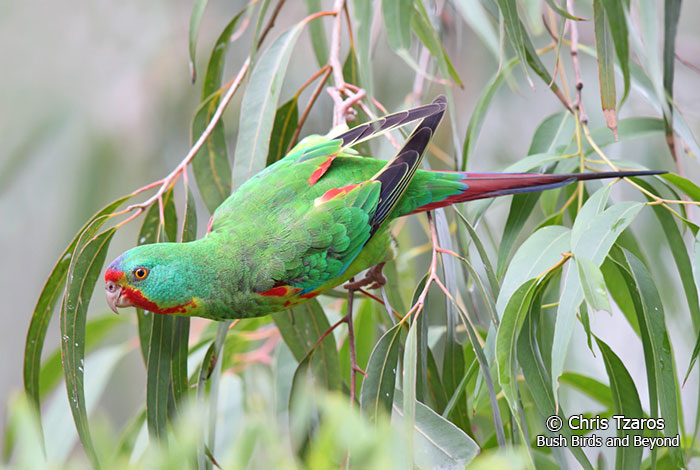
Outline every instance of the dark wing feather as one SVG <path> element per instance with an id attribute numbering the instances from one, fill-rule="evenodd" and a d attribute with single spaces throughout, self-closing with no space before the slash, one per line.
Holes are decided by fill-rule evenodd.
<path id="1" fill-rule="evenodd" d="M 423 118 L 396 156 L 371 179 L 381 183 L 380 199 L 374 215 L 370 222 L 372 226 L 372 234 L 387 219 L 404 193 L 420 165 L 426 148 L 444 114 L 446 107 L 446 98 L 442 94 L 432 102 L 433 113 Z"/>

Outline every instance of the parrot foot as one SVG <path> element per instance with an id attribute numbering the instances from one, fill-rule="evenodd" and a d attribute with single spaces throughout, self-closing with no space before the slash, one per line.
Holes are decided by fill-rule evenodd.
<path id="1" fill-rule="evenodd" d="M 352 91 L 343 84 L 339 87 L 331 87 L 326 88 L 334 103 L 334 126 L 341 125 L 346 126 L 346 121 L 353 121 L 356 117 L 357 113 L 353 106 L 366 97 L 366 93 L 364 89 L 359 89 L 355 92 Z M 343 99 L 343 92 L 348 98 Z"/>
<path id="2" fill-rule="evenodd" d="M 369 289 L 376 289 L 382 287 L 387 283 L 387 279 L 383 274 L 382 270 L 385 263 L 382 262 L 369 269 L 363 279 L 346 283 L 343 287 L 348 290 L 357 290 L 366 286 Z"/>

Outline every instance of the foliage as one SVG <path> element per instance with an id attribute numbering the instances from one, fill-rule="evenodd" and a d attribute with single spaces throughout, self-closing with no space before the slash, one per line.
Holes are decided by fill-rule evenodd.
<path id="1" fill-rule="evenodd" d="M 690 213 L 700 201 L 700 188 L 682 176 L 683 149 L 698 155 L 698 145 L 673 99 L 674 49 L 680 1 L 667 1 L 663 37 L 659 34 L 652 0 L 631 3 L 597 0 L 579 5 L 584 14 L 550 0 L 538 2 L 455 0 L 444 4 L 424 1 L 336 1 L 328 12 L 320 9 L 325 2 L 307 0 L 304 12 L 279 1 L 254 0 L 227 24 L 214 45 L 202 77 L 201 107 L 193 111 L 191 152 L 169 176 L 113 202 L 89 220 L 61 256 L 38 299 L 27 337 L 24 368 L 25 394 L 12 401 L 3 461 L 14 468 L 64 467 L 123 468 L 332 468 L 461 468 L 473 461 L 474 468 L 567 468 L 569 458 L 585 469 L 597 466 L 598 453 L 570 447 L 562 452 L 535 444 L 548 416 L 573 414 L 665 418 L 663 436 L 681 435 L 681 448 L 625 449 L 605 455 L 620 468 L 682 467 L 691 457 L 700 417 L 685 423 L 678 374 L 690 374 L 700 349 L 700 341 L 689 358 L 675 356 L 668 329 L 668 298 L 684 299 L 695 336 L 699 330 L 700 239 Z M 504 84 L 533 83 L 536 75 L 563 109 L 538 124 L 527 154 L 505 171 L 564 172 L 644 167 L 641 162 L 613 160 L 607 149 L 617 141 L 623 150 L 634 138 L 662 139 L 669 147 L 667 166 L 676 170 L 663 178 L 571 186 L 547 192 L 513 196 L 505 221 L 486 215 L 492 199 L 437 212 L 431 216 L 397 224 L 398 258 L 387 266 L 389 281 L 380 298 L 370 293 L 354 301 L 354 344 L 364 377 L 350 367 L 350 340 L 343 327 L 332 329 L 349 308 L 340 290 L 271 317 L 218 324 L 137 312 L 137 329 L 127 318 L 87 317 L 87 310 L 113 235 L 144 212 L 138 244 L 169 240 L 185 242 L 195 238 L 198 217 L 186 174 L 190 164 L 204 205 L 211 213 L 233 188 L 279 158 L 296 142 L 323 89 L 332 80 L 335 124 L 344 124 L 343 99 L 356 100 L 360 118 L 369 119 L 384 106 L 375 91 L 393 79 L 373 72 L 371 51 L 373 15 L 383 15 L 381 47 L 389 46 L 417 78 L 413 90 L 403 90 L 410 104 L 424 103 L 439 92 L 448 95 L 451 131 L 431 143 L 432 165 L 462 170 L 475 166 L 475 146 L 494 97 Z M 147 380 L 146 399 L 117 433 L 99 412 L 99 400 L 112 373 L 133 348 L 103 339 L 115 328 L 127 328 L 139 341 Z M 465 131 L 459 129 L 454 91 L 468 81 L 461 74 L 459 51 L 449 47 L 450 19 L 469 26 L 501 64 L 477 102 Z M 602 340 L 594 322 L 601 309 L 627 321 L 644 353 L 645 381 L 634 380 L 617 344 Z M 601 106 L 588 116 L 583 108 L 580 52 L 597 58 Z M 567 369 L 567 353 L 583 356 L 605 368 L 609 383 Z M 194 0 L 190 26 L 191 79 L 196 79 L 197 32 L 208 1 Z M 652 251 L 670 253 L 682 284 L 667 294 L 657 282 L 666 272 Z M 40 361 L 48 324 L 55 310 L 60 312 L 61 350 Z M 618 117 L 622 105 L 631 100 L 647 100 L 658 112 L 653 116 Z M 226 66 L 227 47 L 242 36 L 250 39 L 248 60 Z M 552 39 L 530 34 L 525 5 L 541 12 Z M 311 75 L 292 97 L 284 94 L 290 68 Z M 661 247 L 643 243 L 644 232 L 657 221 L 665 235 Z M 57 399 L 37 415 L 50 392 L 58 387 L 62 370 L 69 401 Z M 227 126 L 238 125 L 235 146 L 229 150 L 222 115 L 228 106 Z M 597 406 L 573 405 L 567 398 L 574 389 L 593 399 Z M 315 58 L 297 53 L 305 30 L 310 34 Z M 118 210 L 127 201 L 155 187 L 157 192 L 146 201 Z M 291 28 L 273 27 L 280 11 L 296 17 Z M 176 208 L 174 190 L 182 175 L 185 206 Z M 596 44 L 579 43 L 579 29 L 586 28 Z M 612 185 L 633 187 L 632 196 L 621 198 Z M 589 349 L 570 346 L 575 335 L 583 335 Z M 378 151 L 376 141 L 359 145 L 361 152 Z M 79 438 L 86 458 L 70 453 Z M 578 431 L 565 424 L 560 434 L 570 437 Z M 238 71 L 227 84 L 222 80 L 230 68 Z M 235 94 L 241 95 L 239 110 L 229 103 Z M 640 220 L 642 213 L 655 213 L 656 221 Z M 631 19 L 639 13 L 641 32 Z M 655 49 L 663 41 L 663 58 Z"/>

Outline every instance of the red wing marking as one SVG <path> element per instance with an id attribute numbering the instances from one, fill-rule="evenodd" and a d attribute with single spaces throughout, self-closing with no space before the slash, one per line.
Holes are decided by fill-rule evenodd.
<path id="1" fill-rule="evenodd" d="M 333 188 L 329 190 L 320 197 L 316 199 L 315 203 L 320 204 L 331 200 L 335 198 L 349 193 L 353 189 L 360 185 L 358 184 L 353 184 L 338 188 Z"/>
<path id="2" fill-rule="evenodd" d="M 211 232 L 214 219 L 214 216 L 212 215 L 209 220 L 207 227 L 206 235 L 207 234 L 209 234 Z"/>
<path id="3" fill-rule="evenodd" d="M 312 291 L 301 295 L 300 297 L 304 298 L 305 299 L 309 299 L 313 298 L 318 295 L 319 295 L 319 292 Z"/>
<path id="4" fill-rule="evenodd" d="M 309 179 L 309 185 L 312 186 L 326 173 L 331 164 L 334 159 L 338 154 L 337 153 L 330 156 L 321 164 L 317 168 L 311 175 Z"/>
<path id="5" fill-rule="evenodd" d="M 267 296 L 278 297 L 286 297 L 295 294 L 303 289 L 289 286 L 276 286 L 266 291 L 257 293 L 259 295 L 269 297 Z"/>
<path id="6" fill-rule="evenodd" d="M 167 308 L 161 308 L 155 303 L 150 301 L 143 296 L 140 291 L 123 287 L 122 293 L 133 306 L 158 314 L 186 313 L 189 307 L 197 307 L 194 299 L 185 304 Z"/>

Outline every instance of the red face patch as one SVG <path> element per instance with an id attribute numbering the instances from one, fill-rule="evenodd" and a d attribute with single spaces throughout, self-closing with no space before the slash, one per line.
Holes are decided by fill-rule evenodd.
<path id="1" fill-rule="evenodd" d="M 159 314 L 186 313 L 188 309 L 196 307 L 194 299 L 185 304 L 179 305 L 173 307 L 163 308 L 159 307 L 156 303 L 150 301 L 143 296 L 140 291 L 129 288 L 122 288 L 122 294 L 133 306 L 155 313 Z"/>
<path id="2" fill-rule="evenodd" d="M 111 281 L 117 283 L 124 276 L 124 272 L 119 270 L 113 269 L 108 269 L 105 273 L 105 282 L 107 282 Z"/>

